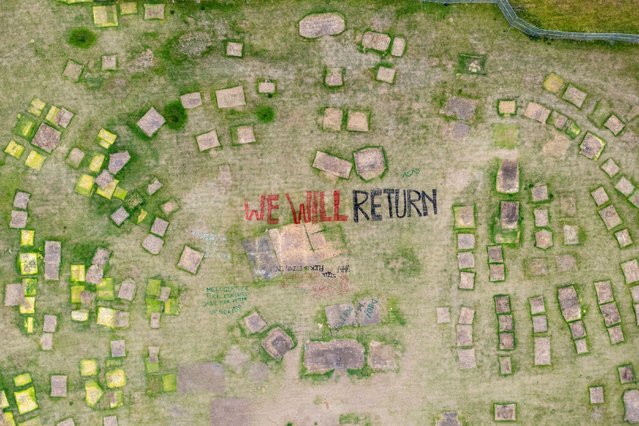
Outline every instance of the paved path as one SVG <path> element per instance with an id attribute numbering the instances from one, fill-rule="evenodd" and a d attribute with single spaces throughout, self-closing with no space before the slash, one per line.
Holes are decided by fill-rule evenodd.
<path id="1" fill-rule="evenodd" d="M 556 39 L 563 39 L 581 41 L 605 41 L 618 42 L 639 43 L 639 34 L 611 33 L 602 33 L 572 32 L 542 29 L 535 26 L 519 17 L 511 5 L 508 0 L 420 0 L 427 3 L 450 4 L 496 4 L 504 15 L 509 24 L 513 27 L 532 37 Z"/>

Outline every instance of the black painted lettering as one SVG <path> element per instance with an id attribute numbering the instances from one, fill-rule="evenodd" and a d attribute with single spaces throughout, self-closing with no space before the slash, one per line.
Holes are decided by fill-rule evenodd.
<path id="1" fill-rule="evenodd" d="M 413 207 L 414 207 L 417 213 L 417 216 L 421 217 L 422 213 L 420 212 L 419 208 L 415 203 L 419 201 L 421 197 L 420 196 L 420 192 L 415 190 L 407 190 L 408 194 L 409 207 L 408 214 L 409 218 L 411 215 L 411 211 Z M 417 199 L 413 199 L 413 192 L 417 195 Z"/>
<path id="2" fill-rule="evenodd" d="M 363 217 L 367 220 L 371 220 L 364 209 L 362 209 L 361 205 L 367 202 L 368 198 L 368 192 L 359 190 L 353 190 L 353 221 L 358 224 L 359 220 L 359 212 L 361 212 Z M 363 195 L 366 197 L 361 201 L 359 201 L 359 195 Z"/>
<path id="3" fill-rule="evenodd" d="M 393 206 L 392 199 L 391 195 L 395 193 L 395 189 L 389 189 L 387 188 L 383 190 L 383 193 L 387 195 L 387 196 L 389 215 L 390 218 L 393 218 Z"/>
<path id="4" fill-rule="evenodd" d="M 399 213 L 399 195 L 400 191 L 399 189 L 395 189 L 395 200 L 394 204 L 396 216 L 398 218 L 402 218 L 406 217 L 406 212 L 407 208 L 406 203 L 406 191 L 404 190 L 402 191 L 403 197 L 403 211 L 401 215 Z"/>
<path id="5" fill-rule="evenodd" d="M 433 212 L 434 215 L 437 215 L 437 191 L 436 189 L 432 189 L 432 196 L 428 196 L 426 192 L 424 191 L 421 192 L 421 197 L 423 210 L 423 214 L 424 216 L 428 216 L 428 209 L 427 202 L 428 200 L 432 204 Z"/>
<path id="6" fill-rule="evenodd" d="M 376 198 L 382 194 L 382 190 L 380 189 L 372 189 L 370 192 L 371 215 L 372 220 L 375 221 L 381 221 L 382 219 L 382 215 L 376 212 L 376 208 L 381 208 L 381 202 L 376 202 Z"/>

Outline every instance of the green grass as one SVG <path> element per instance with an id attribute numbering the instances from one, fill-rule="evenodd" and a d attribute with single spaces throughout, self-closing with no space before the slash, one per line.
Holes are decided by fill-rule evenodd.
<path id="1" fill-rule="evenodd" d="M 409 276 L 415 276 L 419 274 L 421 270 L 421 265 L 413 249 L 411 248 L 402 248 L 397 253 L 387 256 L 384 261 L 386 269 L 398 274 Z"/>
<path id="2" fill-rule="evenodd" d="M 618 264 L 629 256 L 618 251 L 612 235 L 604 230 L 584 186 L 607 180 L 595 164 L 578 159 L 574 143 L 561 161 L 548 158 L 540 147 L 555 130 L 516 118 L 499 118 L 491 101 L 505 97 L 535 98 L 543 90 L 535 82 L 552 69 L 580 85 L 597 80 L 592 99 L 607 98 L 612 110 L 627 111 L 638 70 L 631 52 L 566 41 L 534 42 L 509 28 L 495 6 L 447 6 L 376 0 L 212 3 L 167 5 L 177 13 L 162 22 L 144 22 L 141 15 L 123 17 L 119 29 L 93 29 L 90 4 L 68 6 L 54 0 L 30 0 L 27 8 L 18 0 L 5 0 L 0 29 L 10 55 L 3 61 L 2 146 L 12 139 L 32 149 L 25 138 L 12 134 L 18 112 L 23 114 L 34 96 L 77 113 L 60 146 L 38 174 L 11 158 L 0 168 L 1 270 L 6 283 L 21 281 L 14 269 L 18 233 L 6 226 L 16 188 L 33 193 L 28 225 L 36 230 L 39 250 L 44 240 L 62 240 L 61 281 L 38 285 L 36 335 L 20 334 L 21 317 L 11 308 L 0 317 L 7 343 L 0 366 L 4 379 L 27 370 L 32 371 L 43 409 L 38 414 L 45 425 L 72 416 L 86 424 L 101 424 L 105 411 L 87 409 L 81 397 L 71 406 L 47 398 L 50 372 L 75 373 L 80 358 L 98 358 L 102 368 L 109 353 L 109 339 L 126 338 L 129 354 L 123 364 L 131 383 L 124 389 L 126 406 L 114 413 L 126 423 L 136 425 L 209 423 L 210 405 L 204 394 L 163 395 L 161 375 L 148 375 L 150 398 L 144 395 L 146 377 L 142 364 L 149 345 L 161 345 L 162 373 L 198 362 L 221 362 L 234 344 L 251 358 L 238 374 L 227 367 L 226 396 L 244 399 L 276 424 L 338 423 L 339 414 L 356 413 L 360 424 L 430 424 L 445 410 L 461 407 L 468 424 L 490 424 L 490 401 L 513 400 L 529 404 L 517 414 L 520 424 L 591 422 L 586 387 L 594 381 L 614 390 L 615 366 L 628 362 L 621 348 L 611 347 L 596 311 L 587 316 L 592 354 L 579 360 L 583 377 L 574 374 L 575 353 L 565 325 L 553 347 L 553 367 L 542 372 L 531 364 L 532 337 L 525 319 L 514 358 L 516 375 L 499 378 L 494 345 L 495 316 L 490 305 L 478 305 L 475 333 L 479 368 L 460 372 L 454 355 L 454 327 L 433 325 L 436 306 L 451 306 L 454 318 L 463 298 L 489 301 L 496 292 L 510 292 L 513 306 L 524 306 L 525 298 L 539 292 L 549 299 L 552 289 L 540 285 L 553 277 L 529 278 L 520 269 L 533 257 L 544 257 L 554 273 L 554 254 L 564 250 L 558 240 L 551 254 L 532 248 L 531 232 L 523 232 L 525 245 L 506 249 L 509 277 L 503 284 L 486 283 L 485 248 L 491 238 L 487 224 L 497 212 L 498 197 L 488 163 L 501 154 L 493 142 L 493 124 L 520 124 L 518 152 L 522 168 L 522 210 L 523 224 L 532 229 L 531 209 L 523 182 L 548 182 L 557 193 L 574 193 L 579 206 L 590 206 L 577 222 L 590 238 L 573 249 L 582 264 L 596 265 L 585 281 L 570 273 L 557 275 L 558 282 L 584 282 L 584 300 L 593 303 L 592 279 L 618 275 Z M 327 240 L 338 242 L 344 254 L 322 262 L 328 271 L 349 264 L 351 269 L 334 279 L 308 272 L 283 274 L 276 279 L 256 281 L 241 240 L 263 234 L 270 226 L 244 221 L 243 200 L 254 201 L 259 194 L 279 193 L 281 218 L 289 218 L 284 193 L 299 194 L 306 190 L 342 190 L 342 213 L 351 215 L 349 193 L 364 184 L 353 178 L 332 184 L 309 167 L 317 148 L 351 161 L 353 150 L 384 145 L 389 170 L 379 187 L 437 189 L 442 197 L 438 216 L 355 224 L 351 222 L 327 224 Z M 259 353 L 262 335 L 243 336 L 235 325 L 242 315 L 255 308 L 269 324 L 285 323 L 297 331 L 301 347 L 308 338 L 354 338 L 366 345 L 361 333 L 404 350 L 397 360 L 402 372 L 379 372 L 364 380 L 366 371 L 354 372 L 334 386 L 335 373 L 296 377 L 301 360 L 291 365 L 270 361 Z M 112 331 L 95 325 L 95 314 L 84 324 L 69 321 L 69 263 L 89 263 L 97 245 L 113 250 L 108 273 L 117 287 L 128 275 L 139 285 L 129 329 Z M 71 192 L 81 172 L 63 164 L 64 151 L 77 144 L 90 155 L 103 150 L 94 141 L 100 127 L 111 129 L 120 136 L 110 151 L 128 150 L 134 158 L 118 176 L 131 198 L 141 193 L 148 216 L 140 227 L 129 221 L 119 229 L 106 216 L 119 204 L 95 197 L 89 200 Z M 324 41 L 298 38 L 296 23 L 311 10 L 343 12 L 349 32 L 370 28 L 407 37 L 408 47 L 405 57 L 384 59 L 401 68 L 403 77 L 388 91 L 372 90 L 369 73 L 380 57 L 339 49 L 323 50 Z M 178 132 L 166 126 L 151 139 L 141 135 L 135 123 L 153 104 L 160 112 L 180 94 L 241 84 L 247 89 L 247 106 L 238 112 L 218 111 L 211 103 L 188 113 L 189 122 Z M 473 293 L 456 290 L 457 270 L 450 204 L 477 205 L 477 284 Z M 181 317 L 163 319 L 160 340 L 145 318 L 144 282 L 155 275 L 183 282 Z M 442 134 L 439 107 L 460 89 L 465 96 L 487 100 L 470 139 L 461 144 Z M 384 305 L 384 321 L 373 327 L 345 327 L 331 334 L 323 324 L 322 305 L 355 301 L 374 296 Z M 316 121 L 325 106 L 370 110 L 375 130 L 366 134 L 321 132 Z M 159 257 L 146 254 L 140 246 L 162 201 L 174 197 L 183 208 L 171 216 L 165 245 Z M 248 286 L 248 301 L 233 315 L 214 314 L 201 305 L 208 286 Z M 208 31 L 214 41 L 209 53 L 175 62 L 161 51 L 170 39 L 189 31 Z M 488 78 L 455 74 L 459 52 L 478 52 L 489 56 Z M 175 269 L 183 244 L 201 247 L 208 252 L 197 277 Z M 58 313 L 60 324 L 51 356 L 37 350 L 43 313 Z M 261 144 L 230 149 L 230 128 L 246 122 L 259 125 Z M 87 65 L 83 83 L 50 84 L 62 71 L 67 56 Z M 322 84 L 322 71 L 330 63 L 347 67 L 345 88 L 329 92 Z M 213 155 L 197 152 L 192 136 L 216 128 L 224 147 Z M 250 39 L 251 54 L 240 61 L 224 58 L 222 39 Z M 85 50 L 68 44 L 70 30 L 84 25 L 98 36 L 93 46 Z M 255 79 L 280 77 L 281 91 L 271 100 L 254 93 Z M 605 150 L 631 175 L 638 161 L 612 142 Z M 619 398 L 602 412 L 601 424 L 619 424 L 624 417 Z M 122 69 L 109 74 L 99 70 L 100 53 L 117 53 Z M 308 403 L 293 411 L 278 409 L 297 396 L 310 403 L 320 393 L 331 407 Z M 142 69 L 130 66 L 149 47 L 155 54 L 154 65 Z M 146 184 L 156 175 L 165 185 L 156 195 L 146 196 Z M 276 115 L 268 125 L 257 119 L 257 107 L 270 107 Z M 562 324 L 555 300 L 548 308 L 549 324 Z M 251 375 L 252 367 L 268 360 L 260 384 Z M 396 405 L 389 407 L 381 397 L 392 382 Z M 330 41 L 354 47 L 353 38 L 345 33 Z M 219 181 L 218 167 L 229 165 L 229 183 Z M 380 403 L 361 412 L 358 401 L 371 399 Z M 639 336 L 639 329 L 624 328 L 628 343 Z M 527 391 L 532 381 L 545 389 L 542 396 Z M 582 125 L 590 124 L 582 110 L 571 114 Z M 400 173 L 415 168 L 422 170 L 406 180 Z M 70 389 L 82 390 L 82 382 L 71 378 Z M 572 108 L 551 96 L 552 107 Z M 619 205 L 620 213 L 630 214 L 631 206 Z M 630 303 L 623 324 L 634 316 Z M 580 70 L 574 58 L 589 66 Z M 560 231 L 559 215 L 552 228 Z M 623 297 L 623 282 L 615 295 Z"/>
<path id="3" fill-rule="evenodd" d="M 362 416 L 353 412 L 342 414 L 339 417 L 339 425 L 365 425 L 367 426 L 372 424 L 370 420 L 367 416 Z"/>
<path id="4" fill-rule="evenodd" d="M 519 143 L 519 126 L 515 124 L 499 123 L 493 125 L 493 137 L 494 145 L 500 148 L 512 149 L 517 147 Z"/>
<path id="5" fill-rule="evenodd" d="M 239 0 L 208 0 L 196 5 L 195 2 L 181 2 L 171 6 L 176 9 L 176 10 L 188 16 L 194 13 L 205 11 L 226 12 L 233 11 L 239 8 L 243 5 L 243 2 Z"/>
<path id="6" fill-rule="evenodd" d="M 366 364 L 363 368 L 359 369 L 348 369 L 347 372 L 348 376 L 361 379 L 369 377 L 373 375 L 374 371 L 372 368 L 367 365 Z"/>
<path id="7" fill-rule="evenodd" d="M 387 303 L 388 307 L 388 321 L 387 319 L 388 324 L 396 324 L 401 326 L 405 325 L 407 321 L 405 316 L 400 309 L 398 301 L 394 298 L 390 298 Z"/>
<path id="8" fill-rule="evenodd" d="M 486 57 L 485 55 L 471 54 L 459 54 L 458 59 L 457 72 L 466 74 L 475 75 L 481 75 L 486 74 L 485 67 Z M 478 68 L 473 71 L 471 68 L 472 63 L 473 64 L 478 67 Z"/>
<path id="9" fill-rule="evenodd" d="M 101 89 L 103 85 L 105 80 L 102 76 L 95 74 L 91 74 L 85 73 L 82 78 L 82 82 L 88 89 L 92 90 L 96 90 Z"/>
<path id="10" fill-rule="evenodd" d="M 96 243 L 92 243 L 82 242 L 72 246 L 72 256 L 71 260 L 75 263 L 81 263 L 86 265 L 90 264 L 96 249 L 99 245 Z"/>
<path id="11" fill-rule="evenodd" d="M 165 105 L 163 112 L 168 127 L 174 130 L 178 130 L 182 129 L 186 125 L 188 118 L 187 114 L 185 109 L 179 101 L 174 101 Z"/>
<path id="12" fill-rule="evenodd" d="M 87 28 L 85 27 L 79 27 L 71 30 L 68 37 L 68 43 L 73 46 L 78 48 L 87 49 L 93 46 L 97 39 L 96 34 Z"/>
<path id="13" fill-rule="evenodd" d="M 255 114 L 258 120 L 263 123 L 269 123 L 273 121 L 275 117 L 275 110 L 271 107 L 267 105 L 259 105 L 255 110 Z"/>
<path id="14" fill-rule="evenodd" d="M 144 141 L 149 141 L 158 135 L 156 134 L 152 137 L 147 136 L 137 125 L 137 122 L 142 118 L 149 108 L 141 108 L 131 113 L 122 115 L 121 120 L 125 122 L 127 126 L 131 133 L 140 139 Z"/>
<path id="15" fill-rule="evenodd" d="M 604 123 L 608 119 L 612 112 L 612 109 L 607 101 L 603 100 L 599 100 L 595 106 L 594 110 L 588 115 L 588 119 L 596 126 L 599 128 L 603 127 Z"/>
<path id="16" fill-rule="evenodd" d="M 179 50 L 179 39 L 181 35 L 177 35 L 168 39 L 164 44 L 159 50 L 158 56 L 165 60 L 167 62 L 173 65 L 179 65 L 187 61 L 188 57 Z"/>
<path id="17" fill-rule="evenodd" d="M 192 65 L 192 62 L 210 53 L 215 45 L 214 41 L 203 31 L 195 31 L 193 32 L 181 32 L 168 38 L 158 49 L 158 56 L 163 59 L 166 65 L 171 65 L 168 70 L 169 73 L 176 72 L 175 79 L 179 76 L 183 78 L 190 75 L 189 69 L 185 67 Z M 193 79 L 189 77 L 187 82 L 192 83 Z"/>
<path id="18" fill-rule="evenodd" d="M 450 14 L 451 8 L 441 4 L 434 4 L 424 3 L 417 1 L 402 1 L 400 2 L 396 2 L 402 4 L 396 9 L 395 14 L 397 18 L 402 18 L 421 13 L 430 14 L 435 20 L 443 20 Z"/>
<path id="19" fill-rule="evenodd" d="M 595 2 L 585 2 L 581 0 L 510 0 L 512 5 L 520 16 L 535 25 L 545 29 L 590 32 L 616 32 L 639 33 L 639 21 L 637 17 L 637 3 L 633 0 L 602 0 Z"/>

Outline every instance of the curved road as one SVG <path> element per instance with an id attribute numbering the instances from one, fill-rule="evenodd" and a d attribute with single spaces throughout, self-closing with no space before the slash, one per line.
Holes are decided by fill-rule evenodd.
<path id="1" fill-rule="evenodd" d="M 639 34 L 609 33 L 569 32 L 565 31 L 541 29 L 524 20 L 518 16 L 508 0 L 420 0 L 426 3 L 451 4 L 496 4 L 499 8 L 510 25 L 515 28 L 532 37 L 542 38 L 559 39 L 582 41 L 603 41 L 618 42 L 639 43 Z"/>

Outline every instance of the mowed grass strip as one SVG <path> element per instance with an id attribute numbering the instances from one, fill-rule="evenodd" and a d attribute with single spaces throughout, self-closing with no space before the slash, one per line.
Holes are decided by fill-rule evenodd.
<path id="1" fill-rule="evenodd" d="M 586 32 L 608 32 L 639 33 L 639 21 L 636 17 L 637 4 L 636 0 L 601 0 L 594 2 L 586 2 L 579 0 L 511 0 L 510 3 L 520 16 L 535 25 L 545 29 Z"/>

